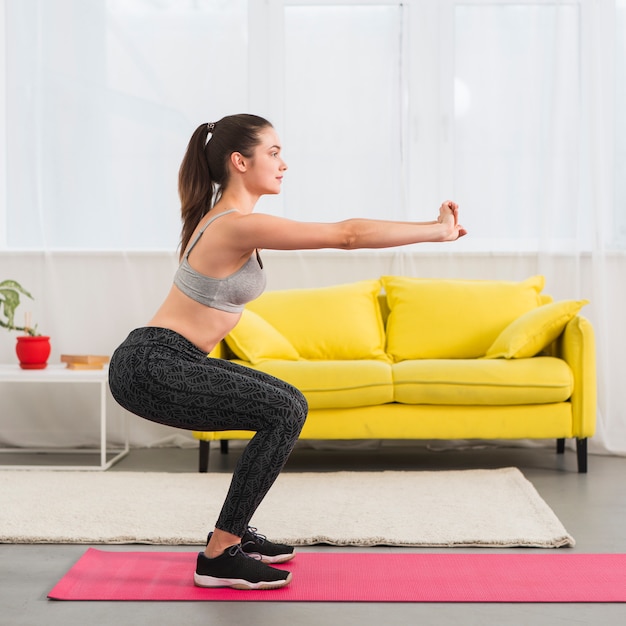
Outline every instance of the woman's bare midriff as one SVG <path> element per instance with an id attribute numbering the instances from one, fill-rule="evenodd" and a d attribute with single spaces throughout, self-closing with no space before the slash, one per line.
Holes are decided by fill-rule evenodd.
<path id="1" fill-rule="evenodd" d="M 182 293 L 177 287 L 173 285 L 167 297 L 153 318 L 148 322 L 147 326 L 166 328 L 177 332 L 207 354 L 233 329 L 241 317 L 241 313 L 231 313 L 208 307 L 193 300 Z"/>

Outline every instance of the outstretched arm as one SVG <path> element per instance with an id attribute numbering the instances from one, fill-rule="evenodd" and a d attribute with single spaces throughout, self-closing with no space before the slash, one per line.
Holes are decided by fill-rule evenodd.
<path id="1" fill-rule="evenodd" d="M 311 223 L 299 222 L 262 214 L 243 215 L 224 224 L 226 236 L 244 251 L 255 248 L 285 250 L 335 248 L 340 249 L 384 248 L 424 242 L 438 242 L 453 241 L 466 234 L 465 230 L 458 222 L 458 207 L 454 202 L 446 201 L 440 206 L 438 219 L 432 222 L 420 223 L 355 218 L 333 223 Z"/>

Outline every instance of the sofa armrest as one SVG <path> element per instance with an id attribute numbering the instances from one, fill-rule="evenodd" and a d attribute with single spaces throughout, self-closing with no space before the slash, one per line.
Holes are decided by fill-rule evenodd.
<path id="1" fill-rule="evenodd" d="M 591 437 L 595 433 L 597 402 L 596 359 L 595 350 L 595 337 L 592 324 L 585 317 L 578 315 L 567 324 L 563 332 L 556 342 L 556 355 L 565 360 L 571 368 L 574 378 L 574 390 L 571 397 L 573 422 L 573 435 L 578 438 Z"/>

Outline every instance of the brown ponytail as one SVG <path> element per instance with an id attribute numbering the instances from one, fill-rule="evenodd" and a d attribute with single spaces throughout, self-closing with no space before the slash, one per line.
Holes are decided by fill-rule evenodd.
<path id="1" fill-rule="evenodd" d="M 196 129 L 191 138 L 179 170 L 178 186 L 181 203 L 181 216 L 183 224 L 181 236 L 181 257 L 188 244 L 192 234 L 203 216 L 210 209 L 213 195 L 213 185 L 210 174 L 205 148 L 207 142 L 208 130 L 207 124 L 203 124 Z"/>
<path id="2" fill-rule="evenodd" d="M 270 122 L 258 116 L 246 114 L 239 114 L 225 117 L 214 123 L 200 125 L 194 132 L 189 142 L 186 153 L 180 166 L 178 186 L 181 203 L 181 216 L 183 224 L 181 235 L 181 259 L 194 231 L 202 218 L 219 199 L 221 192 L 227 186 L 229 174 L 228 162 L 233 151 L 251 159 L 255 147 L 259 142 L 258 134 L 266 127 L 271 127 Z M 207 143 L 209 132 L 213 134 Z"/>

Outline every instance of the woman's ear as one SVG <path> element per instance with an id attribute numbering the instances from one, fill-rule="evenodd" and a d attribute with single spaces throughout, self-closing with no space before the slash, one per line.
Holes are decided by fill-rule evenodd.
<path id="1" fill-rule="evenodd" d="M 241 153 L 237 152 L 233 152 L 230 157 L 230 161 L 234 168 L 238 171 L 244 173 L 247 169 L 247 160 Z"/>

